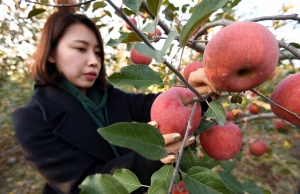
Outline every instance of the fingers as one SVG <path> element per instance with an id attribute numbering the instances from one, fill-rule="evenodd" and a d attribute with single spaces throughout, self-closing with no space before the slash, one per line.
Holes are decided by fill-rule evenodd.
<path id="1" fill-rule="evenodd" d="M 148 123 L 148 124 L 156 128 L 158 128 L 158 123 L 155 121 L 151 121 L 149 122 Z"/>
<path id="2" fill-rule="evenodd" d="M 160 159 L 161 162 L 165 164 L 169 164 L 176 161 L 177 157 L 176 159 L 176 155 L 172 154 L 168 155 L 167 157 Z"/>
<path id="3" fill-rule="evenodd" d="M 190 73 L 188 81 L 191 85 L 192 86 L 201 94 L 207 94 L 208 92 L 212 92 L 212 91 L 219 95 L 221 94 L 221 91 L 216 88 L 207 78 L 203 68 L 200 68 L 195 71 Z"/>
<path id="4" fill-rule="evenodd" d="M 181 139 L 181 135 L 178 133 L 169 133 L 171 134 L 167 134 L 163 135 L 164 141 L 165 139 L 165 144 L 167 145 L 171 143 L 175 142 Z"/>

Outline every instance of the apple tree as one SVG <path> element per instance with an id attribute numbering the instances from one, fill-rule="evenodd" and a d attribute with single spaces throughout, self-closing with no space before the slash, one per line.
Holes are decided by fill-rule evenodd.
<path id="1" fill-rule="evenodd" d="M 177 161 L 170 165 L 165 165 L 158 171 L 152 175 L 148 193 L 175 193 L 179 191 L 179 185 L 190 193 L 272 193 L 266 189 L 261 187 L 250 181 L 241 181 L 231 174 L 236 161 L 240 161 L 244 156 L 243 147 L 246 143 L 242 136 L 246 131 L 246 124 L 252 121 L 265 120 L 264 126 L 270 125 L 269 119 L 281 118 L 283 123 L 276 130 L 284 130 L 286 125 L 295 131 L 300 125 L 300 106 L 298 106 L 300 77 L 298 72 L 299 67 L 293 65 L 294 61 L 300 59 L 299 43 L 294 42 L 288 43 L 283 40 L 277 40 L 273 33 L 259 21 L 270 20 L 279 25 L 286 25 L 280 21 L 300 21 L 298 14 L 286 15 L 266 16 L 240 21 L 235 19 L 233 9 L 241 0 L 203 0 L 195 5 L 183 4 L 180 8 L 166 0 L 123 0 L 121 6 L 117 6 L 112 0 L 81 0 L 58 0 L 53 4 L 47 0 L 35 1 L 25 0 L 29 20 L 45 19 L 45 14 L 54 12 L 58 9 L 66 9 L 71 11 L 90 12 L 94 15 L 93 19 L 104 34 L 106 45 L 106 61 L 109 74 L 108 79 L 110 83 L 127 91 L 140 92 L 162 92 L 161 97 L 173 88 L 182 88 L 169 96 L 181 96 L 181 90 L 189 90 L 191 97 L 181 104 L 189 106 L 188 117 L 183 122 L 183 116 L 175 116 L 174 110 L 161 110 L 158 104 L 158 111 L 172 112 L 171 119 L 176 119 L 183 125 L 184 135 L 183 142 L 187 141 L 188 136 L 192 131 L 198 140 L 193 145 L 186 148 L 181 148 L 177 154 Z M 145 157 L 152 160 L 158 160 L 167 156 L 167 152 L 160 127 L 162 121 L 158 121 L 158 129 L 146 123 L 119 123 L 103 128 L 99 128 L 98 132 L 113 145 L 125 147 L 133 150 Z M 87 177 L 81 184 L 82 193 L 129 193 L 142 186 L 136 176 L 127 169 L 117 169 L 113 175 L 103 174 L 97 174 Z M 206 77 L 223 93 L 219 94 L 212 92 L 202 95 L 188 82 L 188 77 L 184 75 L 185 67 L 198 60 L 202 65 L 190 69 L 187 75 L 203 67 Z M 194 129 L 193 125 L 199 117 L 199 102 L 205 102 L 210 105 Z M 112 24 L 116 17 L 123 24 L 118 28 Z M 120 51 L 130 53 L 131 56 L 121 59 Z M 186 21 L 179 21 L 179 12 L 187 17 Z M 288 59 L 292 63 L 287 68 L 282 61 Z M 214 33 L 214 27 L 222 27 L 218 32 Z M 253 153 L 261 152 L 259 146 Z M 249 146 L 253 145 L 260 140 L 254 140 Z M 211 143 L 218 145 L 211 149 Z M 264 146 L 263 155 L 268 150 Z M 122 64 L 117 65 L 116 60 Z"/>

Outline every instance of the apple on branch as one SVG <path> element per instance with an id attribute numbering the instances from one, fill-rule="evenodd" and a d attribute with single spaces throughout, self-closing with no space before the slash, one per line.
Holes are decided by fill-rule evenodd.
<path id="1" fill-rule="evenodd" d="M 179 181 L 177 185 L 175 184 L 173 184 L 173 187 L 172 194 L 189 194 L 186 188 L 185 187 L 184 183 L 181 179 L 181 181 Z"/>
<path id="2" fill-rule="evenodd" d="M 238 22 L 233 24 L 232 24 L 225 27 L 215 34 L 208 43 L 203 54 L 203 67 L 206 75 L 210 82 L 217 88 L 223 91 L 232 92 L 243 92 L 254 88 L 265 82 L 273 73 L 278 63 L 279 57 L 279 47 L 276 38 L 270 30 L 261 24 L 253 22 Z"/>
<path id="3" fill-rule="evenodd" d="M 252 103 L 251 102 L 248 106 L 248 109 L 249 113 L 254 114 L 258 114 L 260 111 L 259 107 L 256 105 Z"/>
<path id="4" fill-rule="evenodd" d="M 249 150 L 252 155 L 257 156 L 258 156 L 258 157 L 263 155 L 264 154 L 268 151 L 268 147 L 266 143 L 264 141 L 256 139 L 250 139 L 249 144 Z"/>
<path id="5" fill-rule="evenodd" d="M 284 132 L 288 132 L 290 131 L 291 123 L 289 123 L 289 122 L 282 119 L 276 119 L 274 123 L 274 129 L 277 133 L 278 132 L 281 130 L 286 131 Z"/>
<path id="6" fill-rule="evenodd" d="M 193 98 L 197 96 L 189 89 L 178 87 L 174 87 L 165 91 L 158 96 L 153 103 L 151 109 L 151 120 L 158 122 L 158 129 L 162 134 L 175 133 L 180 133 L 181 137 L 184 137 L 188 124 L 189 119 L 191 115 L 193 107 Z M 199 102 L 198 104 L 191 124 L 190 135 L 196 130 L 200 123 L 202 112 L 201 107 Z"/>
<path id="7" fill-rule="evenodd" d="M 188 80 L 189 76 L 191 72 L 195 71 L 200 68 L 203 68 L 203 66 L 202 62 L 199 61 L 195 61 L 190 63 L 184 68 L 183 73 L 183 75 L 186 80 Z"/>
<path id="8" fill-rule="evenodd" d="M 298 127 L 300 127 L 300 119 L 297 117 L 300 117 L 300 103 L 299 105 L 300 99 L 300 73 L 294 73 L 296 74 L 291 74 L 283 79 L 277 84 L 272 92 L 270 99 L 272 101 L 288 110 L 294 114 L 290 113 L 274 104 L 275 103 L 270 103 L 271 109 L 274 114 L 283 119 L 297 126 Z"/>
<path id="9" fill-rule="evenodd" d="M 136 26 L 137 26 L 137 22 L 135 18 L 134 17 L 130 17 L 129 20 Z M 127 22 L 126 25 L 125 25 L 128 30 L 132 31 L 132 30 L 129 24 Z"/>
<path id="10" fill-rule="evenodd" d="M 200 143 L 203 149 L 207 154 L 209 156 L 214 159 L 219 160 L 228 160 L 233 158 L 240 152 L 242 145 L 242 135 L 241 131 L 237 125 L 233 123 L 229 122 L 226 122 L 225 125 L 221 126 L 216 124 L 212 126 L 209 130 L 206 131 L 201 133 L 199 137 L 200 139 Z"/>
<path id="11" fill-rule="evenodd" d="M 157 28 L 156 27 L 155 32 L 153 32 L 149 33 L 149 37 L 155 39 L 152 41 L 157 42 L 161 39 L 157 37 L 157 36 L 161 36 L 162 35 L 161 31 Z M 156 37 L 154 38 L 155 35 Z"/>
<path id="12" fill-rule="evenodd" d="M 130 58 L 133 63 L 137 64 L 141 64 L 148 65 L 152 62 L 152 58 L 141 53 L 137 51 L 134 47 L 133 45 L 130 51 Z"/>

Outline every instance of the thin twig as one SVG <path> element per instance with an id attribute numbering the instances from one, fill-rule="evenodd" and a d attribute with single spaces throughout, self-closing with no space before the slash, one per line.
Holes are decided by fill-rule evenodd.
<path id="1" fill-rule="evenodd" d="M 293 54 L 299 59 L 300 59 L 300 51 L 296 48 L 290 44 L 287 43 L 283 41 L 277 40 L 277 41 L 279 45 L 280 46 L 291 52 Z"/>
<path id="2" fill-rule="evenodd" d="M 168 194 L 171 194 L 172 192 L 172 187 L 176 177 L 177 173 L 179 169 L 180 161 L 181 160 L 185 145 L 188 137 L 190 133 L 190 129 L 192 128 L 192 123 L 193 119 L 198 103 L 199 102 L 194 102 L 193 108 L 189 119 L 185 135 L 179 151 L 179 156 L 178 154 L 177 161 L 175 167 L 173 174 L 168 191 Z"/>
<path id="3" fill-rule="evenodd" d="M 273 113 L 259 113 L 261 114 L 252 115 L 244 117 L 235 121 L 232 121 L 232 122 L 237 124 L 239 123 L 243 123 L 248 122 L 253 120 L 262 119 L 267 119 L 278 118 L 278 116 L 277 116 Z"/>
<path id="4" fill-rule="evenodd" d="M 298 16 L 298 14 L 293 14 L 289 15 L 282 15 L 268 16 L 264 16 L 255 18 L 248 20 L 245 21 L 250 21 L 254 22 L 268 20 L 295 20 L 300 22 L 300 18 L 296 16 Z"/>

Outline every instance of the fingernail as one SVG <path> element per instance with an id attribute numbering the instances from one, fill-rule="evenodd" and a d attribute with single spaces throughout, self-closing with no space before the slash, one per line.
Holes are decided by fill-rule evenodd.
<path id="1" fill-rule="evenodd" d="M 147 123 L 156 128 L 158 127 L 158 123 L 155 121 L 151 121 Z"/>
<path id="2" fill-rule="evenodd" d="M 173 137 L 176 142 L 177 140 L 181 139 L 181 135 L 178 133 L 173 136 Z"/>
<path id="3" fill-rule="evenodd" d="M 191 142 L 195 141 L 195 136 L 191 136 L 188 140 Z"/>
<path id="4" fill-rule="evenodd" d="M 173 155 L 169 155 L 170 162 L 171 161 L 173 162 L 176 161 L 176 157 Z"/>

